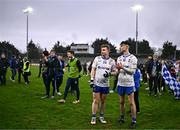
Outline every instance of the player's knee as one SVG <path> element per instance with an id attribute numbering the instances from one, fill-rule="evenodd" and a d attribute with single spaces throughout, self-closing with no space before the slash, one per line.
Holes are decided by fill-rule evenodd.
<path id="1" fill-rule="evenodd" d="M 94 104 L 98 104 L 99 102 L 99 100 L 98 99 L 94 99 L 93 102 Z"/>
<path id="2" fill-rule="evenodd" d="M 105 100 L 101 100 L 101 104 L 105 104 Z"/>
<path id="3" fill-rule="evenodd" d="M 122 99 L 120 102 L 120 105 L 124 105 L 125 103 Z"/>
<path id="4" fill-rule="evenodd" d="M 135 102 L 134 101 L 130 101 L 129 104 L 131 106 L 135 106 Z"/>

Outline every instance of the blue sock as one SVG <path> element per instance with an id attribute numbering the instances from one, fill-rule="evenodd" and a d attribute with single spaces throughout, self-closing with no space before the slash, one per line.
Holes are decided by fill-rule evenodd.
<path id="1" fill-rule="evenodd" d="M 136 117 L 132 117 L 132 122 L 135 123 L 136 123 Z"/>
<path id="2" fill-rule="evenodd" d="M 96 117 L 96 114 L 92 114 L 92 117 Z"/>

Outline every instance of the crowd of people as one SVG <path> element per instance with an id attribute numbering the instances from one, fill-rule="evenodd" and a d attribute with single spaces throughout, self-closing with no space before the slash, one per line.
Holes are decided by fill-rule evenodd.
<path id="1" fill-rule="evenodd" d="M 156 55 L 153 55 L 148 57 L 148 61 L 144 64 L 139 65 L 139 68 L 142 74 L 142 82 L 146 84 L 148 83 L 148 88 L 147 86 L 146 90 L 149 90 L 149 94 L 150 96 L 152 95 L 157 96 L 157 95 L 161 96 L 164 91 L 165 93 L 166 89 L 165 81 L 162 75 L 162 67 L 164 63 L 167 67 L 172 77 L 173 77 L 178 81 L 179 81 L 180 63 L 180 61 L 165 61 L 161 59 Z M 171 93 L 172 93 L 172 89 L 171 91 L 168 87 L 168 91 Z"/>
<path id="2" fill-rule="evenodd" d="M 56 55 L 56 52 L 52 49 L 49 54 L 46 50 L 43 53 L 43 60 L 42 58 L 40 69 L 42 69 L 42 76 L 44 83 L 46 94 L 41 98 L 54 98 L 55 91 L 59 95 L 59 87 L 61 86 L 64 72 L 64 67 L 67 67 L 68 78 L 67 79 L 63 97 L 63 98 L 57 101 L 60 103 L 65 103 L 66 101 L 69 90 L 71 87 L 71 91 L 74 91 L 76 95 L 76 99 L 72 102 L 75 104 L 80 103 L 80 99 L 79 80 L 82 69 L 87 69 L 86 73 L 90 75 L 90 80 L 89 82 L 93 92 L 92 113 L 92 118 L 90 123 L 93 125 L 96 124 L 96 114 L 99 110 L 100 115 L 99 117 L 99 121 L 104 124 L 108 122 L 104 118 L 106 98 L 108 94 L 110 89 L 109 82 L 109 76 L 116 76 L 117 78 L 118 93 L 120 98 L 121 113 L 119 123 L 124 123 L 125 107 L 124 109 L 125 103 L 125 95 L 128 95 L 132 120 L 130 126 L 133 129 L 136 125 L 136 112 L 140 112 L 138 96 L 138 92 L 140 85 L 140 71 L 137 67 L 137 58 L 133 55 L 129 53 L 129 42 L 122 42 L 120 46 L 121 52 L 122 50 L 123 55 L 118 58 L 116 63 L 114 59 L 110 58 L 109 54 L 110 52 L 110 47 L 107 45 L 101 45 L 101 55 L 96 57 L 95 57 L 94 61 L 88 63 L 89 65 L 85 67 L 81 65 L 79 59 L 74 56 L 74 51 L 71 50 L 67 51 L 68 62 L 65 64 L 63 59 Z M 50 96 L 50 87 L 51 81 L 53 87 L 52 96 Z"/>
<path id="3" fill-rule="evenodd" d="M 21 77 L 23 76 L 25 84 L 28 86 L 29 82 L 29 78 L 27 78 L 31 75 L 30 66 L 30 62 L 29 62 L 27 57 L 24 57 L 22 60 L 21 56 L 15 57 L 17 56 L 13 55 L 8 59 L 5 54 L 6 53 L 2 53 L 0 59 L 0 85 L 6 85 L 6 76 L 8 67 L 10 68 L 11 72 L 11 76 L 9 77 L 12 82 L 15 82 L 15 78 L 18 72 L 18 83 L 21 83 Z"/>
<path id="4" fill-rule="evenodd" d="M 64 103 L 66 102 L 66 98 L 71 87 L 71 92 L 75 92 L 77 96 L 77 99 L 72 103 L 75 103 L 76 104 L 80 102 L 79 98 L 80 98 L 79 82 L 80 74 L 82 67 L 80 61 L 76 58 L 74 56 L 74 52 L 70 50 L 67 52 L 68 62 L 66 65 L 65 63 L 62 56 L 58 56 L 54 50 L 51 50 L 50 53 L 48 51 L 44 51 L 43 54 L 43 58 L 42 60 L 40 69 L 42 69 L 42 76 L 45 88 L 46 94 L 45 92 L 45 96 L 42 97 L 42 99 L 47 98 L 54 98 L 56 92 L 60 97 L 62 95 L 59 90 L 60 87 L 63 81 L 64 72 L 64 68 L 67 67 L 68 67 L 68 78 L 67 80 L 63 99 L 59 100 L 57 102 Z M 50 90 L 51 82 L 53 87 L 52 96 L 50 96 Z"/>
<path id="5" fill-rule="evenodd" d="M 168 61 L 166 62 L 160 59 L 157 55 L 149 56 L 148 61 L 144 64 L 138 65 L 138 58 L 129 52 L 130 43 L 126 41 L 120 42 L 120 48 L 122 55 L 119 56 L 116 61 L 109 56 L 110 51 L 110 47 L 105 44 L 101 46 L 101 55 L 95 57 L 93 61 L 87 63 L 87 65 L 82 65 L 79 59 L 75 57 L 74 53 L 75 52 L 71 50 L 67 51 L 67 56 L 68 60 L 67 65 L 62 56 L 56 54 L 54 50 L 49 51 L 45 50 L 42 55 L 42 59 L 40 60 L 39 71 L 38 77 L 42 77 L 45 88 L 45 94 L 41 99 L 49 98 L 53 99 L 56 95 L 61 96 L 59 89 L 62 84 L 65 70 L 65 67 L 67 67 L 68 78 L 67 79 L 63 97 L 63 98 L 57 101 L 60 103 L 66 103 L 68 92 L 73 92 L 76 94 L 76 98 L 72 103 L 76 104 L 80 103 L 80 98 L 79 79 L 81 76 L 81 71 L 84 70 L 84 74 L 90 76 L 89 84 L 92 89 L 93 96 L 92 107 L 92 117 L 90 123 L 95 126 L 96 122 L 96 116 L 99 109 L 99 120 L 102 124 L 106 124 L 107 122 L 104 117 L 105 111 L 106 98 L 109 93 L 113 93 L 117 90 L 118 96 L 119 94 L 120 112 L 119 123 L 121 124 L 125 122 L 125 95 L 127 95 L 129 104 L 130 110 L 131 119 L 130 128 L 136 128 L 136 122 L 137 114 L 140 113 L 139 96 L 139 89 L 141 79 L 144 84 L 148 84 L 147 90 L 149 90 L 149 95 L 157 96 L 157 94 L 161 95 L 162 91 L 166 91 L 165 82 L 161 74 L 162 70 L 162 65 L 166 63 L 170 73 L 174 78 L 178 80 L 178 76 L 180 63 L 179 61 L 175 62 Z M 21 83 L 21 75 L 23 75 L 26 86 L 29 84 L 28 76 L 31 76 L 30 64 L 26 56 L 22 59 L 19 55 L 17 59 L 14 55 L 8 61 L 4 53 L 2 52 L 0 60 L 0 84 L 5 86 L 6 82 L 6 76 L 7 68 L 10 67 L 11 73 L 10 79 L 13 83 L 15 80 L 16 72 L 18 72 L 18 82 Z M 110 76 L 115 76 L 113 89 L 110 89 Z M 51 84 L 53 86 L 52 95 L 50 93 Z M 169 89 L 170 93 L 173 91 Z"/>

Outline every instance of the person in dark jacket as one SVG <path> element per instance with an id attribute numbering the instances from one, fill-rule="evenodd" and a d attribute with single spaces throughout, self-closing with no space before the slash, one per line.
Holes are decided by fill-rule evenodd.
<path id="1" fill-rule="evenodd" d="M 147 72 L 149 80 L 149 94 L 151 95 L 153 92 L 153 90 L 156 97 L 157 92 L 157 90 L 158 88 L 160 93 L 160 87 L 158 82 L 161 82 L 158 80 L 160 75 L 161 75 L 161 70 L 162 66 L 160 62 L 158 61 L 158 57 L 159 56 L 155 55 L 153 56 L 153 60 L 149 62 L 147 68 Z"/>
<path id="2" fill-rule="evenodd" d="M 13 54 L 10 60 L 10 67 L 12 75 L 11 74 L 10 80 L 14 82 L 15 82 L 16 71 L 17 63 L 16 56 L 14 55 Z"/>
<path id="3" fill-rule="evenodd" d="M 49 90 L 47 85 L 48 75 L 48 60 L 49 52 L 46 50 L 45 50 L 42 55 L 43 56 L 42 63 L 42 77 L 45 88 L 45 96 L 41 97 L 42 99 L 47 98 L 49 98 Z"/>
<path id="4" fill-rule="evenodd" d="M 57 93 L 58 94 L 56 95 L 61 96 L 61 94 L 59 90 L 59 88 L 61 85 L 63 81 L 64 70 L 63 70 L 65 66 L 64 61 L 62 56 L 59 56 L 57 57 L 59 62 L 56 63 L 58 63 L 55 67 L 55 77 L 52 82 L 53 90 L 53 97 L 55 94 L 56 91 Z"/>
<path id="5" fill-rule="evenodd" d="M 146 85 L 147 81 L 147 75 L 146 68 L 145 64 L 141 64 L 140 66 L 140 70 L 142 75 L 142 80 Z"/>
<path id="6" fill-rule="evenodd" d="M 7 69 L 9 65 L 8 60 L 7 61 L 5 53 L 2 53 L 0 59 L 0 82 L 2 85 L 6 85 L 6 75 Z"/>
<path id="7" fill-rule="evenodd" d="M 135 90 L 134 88 L 134 99 L 136 106 L 136 112 L 139 113 L 140 113 L 139 97 L 139 93 L 140 83 L 141 75 L 142 75 L 140 70 L 141 69 L 137 68 L 134 74 Z"/>
<path id="8" fill-rule="evenodd" d="M 56 94 L 54 92 L 56 91 L 57 87 L 55 83 L 53 82 L 57 81 L 55 79 L 56 69 L 59 64 L 58 57 L 57 59 L 56 52 L 53 50 L 51 50 L 50 55 L 48 58 L 48 63 L 47 78 L 47 97 L 50 97 L 50 87 L 52 82 L 53 86 L 53 93 L 51 97 L 52 98 L 54 98 L 54 94 Z"/>
<path id="9" fill-rule="evenodd" d="M 18 56 L 17 62 L 17 66 L 18 76 L 18 83 L 22 82 L 21 81 L 21 77 L 23 70 L 23 60 L 21 56 Z"/>

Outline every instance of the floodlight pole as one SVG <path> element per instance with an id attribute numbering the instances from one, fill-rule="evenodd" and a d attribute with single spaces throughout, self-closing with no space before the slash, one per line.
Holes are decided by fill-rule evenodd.
<path id="1" fill-rule="evenodd" d="M 138 11 L 136 11 L 136 55 L 138 55 Z"/>
<path id="2" fill-rule="evenodd" d="M 140 12 L 143 8 L 143 6 L 141 5 L 137 5 L 139 4 L 135 5 L 132 7 L 133 12 L 134 10 L 136 14 L 136 34 L 135 38 L 136 46 L 136 55 L 138 55 L 138 16 L 139 10 Z"/>
<path id="3" fill-rule="evenodd" d="M 28 49 L 28 43 L 29 39 L 28 41 L 29 33 L 29 14 L 33 12 L 33 8 L 29 7 L 28 7 L 22 11 L 26 14 L 26 46 L 27 54 L 27 58 L 29 58 Z"/>
<path id="4" fill-rule="evenodd" d="M 27 55 L 27 59 L 28 57 L 28 33 L 29 29 L 28 31 L 29 27 L 29 24 L 28 26 L 29 22 L 29 13 L 27 11 L 26 15 L 27 19 L 26 23 L 27 21 L 27 27 L 26 32 L 27 30 L 26 35 L 26 45 Z"/>

